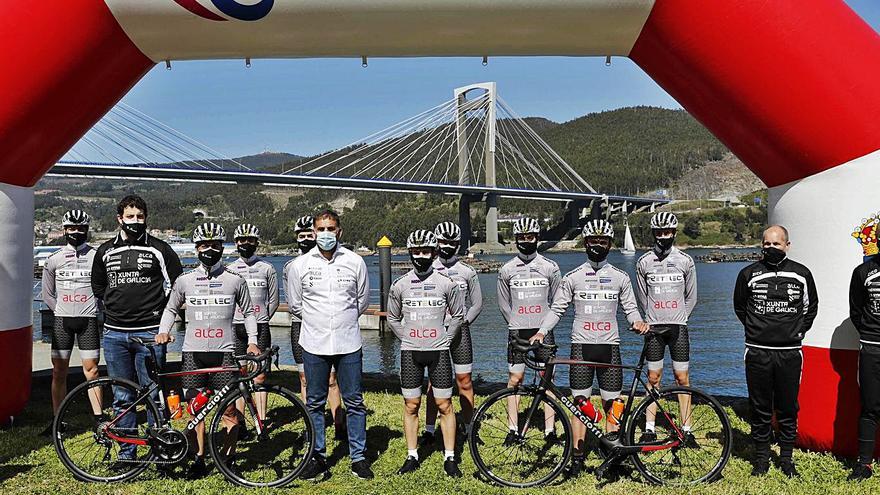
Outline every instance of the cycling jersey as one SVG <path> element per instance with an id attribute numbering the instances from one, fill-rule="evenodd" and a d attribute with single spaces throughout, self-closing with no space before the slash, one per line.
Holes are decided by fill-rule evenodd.
<path id="1" fill-rule="evenodd" d="M 537 253 L 527 259 L 520 255 L 507 262 L 499 271 L 497 289 L 500 310 L 510 330 L 533 329 L 539 328 L 560 284 L 561 278 L 559 267 L 555 262 Z"/>
<path id="2" fill-rule="evenodd" d="M 641 320 L 629 276 L 623 271 L 604 260 L 598 264 L 588 261 L 565 275 L 551 305 L 550 310 L 545 316 L 539 331 L 545 334 L 554 328 L 564 314 L 570 303 L 574 300 L 575 314 L 572 329 L 572 343 L 585 344 L 618 344 L 620 340 L 617 319 L 617 307 L 622 307 L 631 325 Z"/>
<path id="3" fill-rule="evenodd" d="M 258 323 L 268 323 L 278 307 L 279 301 L 277 275 L 273 266 L 255 255 L 248 259 L 239 258 L 227 265 L 227 269 L 242 276 L 247 282 L 256 319 Z M 243 323 L 243 316 L 237 308 L 234 317 L 234 323 L 239 324 Z"/>
<path id="4" fill-rule="evenodd" d="M 410 270 L 391 285 L 388 301 L 388 323 L 401 341 L 401 350 L 449 350 L 451 338 L 457 334 L 465 313 L 464 303 L 456 282 L 433 269 L 427 276 L 418 276 L 414 270 Z M 448 313 L 448 321 L 444 324 Z"/>
<path id="5" fill-rule="evenodd" d="M 747 346 L 777 348 L 799 349 L 804 336 L 812 325 L 818 310 L 818 299 L 816 287 L 811 272 L 803 265 L 787 258 L 775 266 L 762 261 L 756 262 L 744 268 L 737 277 L 733 299 L 735 313 L 745 328 L 745 341 Z"/>
<path id="6" fill-rule="evenodd" d="M 433 264 L 434 270 L 446 275 L 458 284 L 461 294 L 463 295 L 466 312 L 464 320 L 467 323 L 473 323 L 479 315 L 482 309 L 483 301 L 478 275 L 476 271 L 469 265 L 459 260 L 457 256 L 444 261 L 438 257 Z"/>
<path id="7" fill-rule="evenodd" d="M 91 284 L 91 273 L 96 251 L 90 246 L 86 244 L 78 249 L 68 245 L 62 247 L 47 258 L 42 274 L 42 300 L 54 313 L 56 317 L 94 317 L 97 313 L 97 306 Z"/>
<path id="8" fill-rule="evenodd" d="M 292 324 L 301 322 L 300 318 L 291 311 L 290 310 L 290 295 L 288 292 L 288 287 L 289 273 L 291 269 L 292 265 L 296 258 L 292 258 L 285 263 L 282 269 L 282 281 L 283 289 L 285 293 L 285 299 L 288 303 L 288 308 L 290 319 Z M 297 343 L 298 339 L 299 330 L 297 330 Z"/>
<path id="9" fill-rule="evenodd" d="M 861 342 L 873 345 L 880 345 L 880 256 L 873 256 L 853 270 L 849 292 L 850 318 L 859 333 Z"/>
<path id="10" fill-rule="evenodd" d="M 258 335 L 256 323 L 246 281 L 241 276 L 226 269 L 221 262 L 209 271 L 202 265 L 182 275 L 176 280 L 160 322 L 160 333 L 170 333 L 182 305 L 186 304 L 186 331 L 182 351 L 187 352 L 221 351 L 230 352 L 234 351 L 235 335 L 232 322 L 236 306 L 243 312 L 249 344 L 256 344 Z"/>
<path id="11" fill-rule="evenodd" d="M 669 324 L 686 325 L 689 317 L 697 302 L 697 284 L 694 260 L 688 255 L 673 246 L 666 256 L 659 255 L 655 250 L 648 251 L 637 262 L 637 297 L 645 313 L 646 321 L 651 324 Z"/>

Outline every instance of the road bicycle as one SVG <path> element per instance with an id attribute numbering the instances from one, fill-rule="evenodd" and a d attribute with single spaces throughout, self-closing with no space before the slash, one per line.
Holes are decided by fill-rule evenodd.
<path id="1" fill-rule="evenodd" d="M 283 387 L 255 384 L 254 378 L 269 371 L 274 357 L 277 368 L 278 347 L 274 346 L 259 355 L 234 356 L 238 365 L 176 372 L 164 372 L 156 357 L 155 342 L 132 336 L 133 341 L 148 348 L 147 369 L 152 382 L 144 387 L 126 379 L 108 377 L 86 382 L 73 389 L 64 399 L 53 422 L 53 438 L 56 451 L 64 466 L 79 480 L 91 482 L 117 482 L 132 479 L 152 465 L 171 466 L 181 463 L 195 447 L 188 439 L 201 421 L 205 422 L 207 447 L 217 469 L 232 483 L 250 487 L 280 487 L 292 481 L 310 460 L 314 445 L 315 429 L 305 407 L 297 394 Z M 233 372 L 236 378 L 213 394 L 191 420 L 182 419 L 183 405 L 172 411 L 165 401 L 166 380 L 173 377 Z M 261 418 L 258 414 L 254 394 L 266 393 L 266 409 Z M 235 410 L 237 400 L 243 400 L 245 407 L 243 415 Z M 230 425 L 229 417 L 238 418 Z"/>
<path id="2" fill-rule="evenodd" d="M 650 388 L 643 376 L 646 358 L 646 345 L 636 366 L 631 366 L 555 358 L 558 346 L 515 339 L 512 343 L 516 352 L 524 353 L 527 367 L 536 371 L 533 384 L 501 390 L 488 397 L 476 411 L 469 439 L 470 452 L 480 474 L 489 480 L 504 486 L 521 488 L 547 484 L 561 474 L 573 455 L 573 437 L 569 414 L 586 426 L 587 436 L 597 440 L 599 455 L 605 459 L 593 472 L 600 481 L 611 468 L 631 459 L 641 476 L 650 483 L 666 485 L 686 485 L 710 482 L 719 478 L 730 456 L 733 434 L 727 414 L 717 400 L 710 395 L 690 387 Z M 619 421 L 619 432 L 606 433 L 552 382 L 556 365 L 584 365 L 596 368 L 617 368 L 633 371 L 633 379 Z M 529 356 L 540 348 L 551 349 L 554 357 L 544 364 Z M 553 411 L 553 433 L 561 428 L 562 435 L 545 435 L 549 420 L 545 418 L 545 406 Z M 654 417 L 654 439 L 645 435 L 647 422 Z M 636 406 L 636 389 L 640 385 L 643 396 Z"/>

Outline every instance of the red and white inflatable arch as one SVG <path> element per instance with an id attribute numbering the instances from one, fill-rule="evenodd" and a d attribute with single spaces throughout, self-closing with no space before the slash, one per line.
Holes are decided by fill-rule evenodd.
<path id="1" fill-rule="evenodd" d="M 814 270 L 820 294 L 819 316 L 805 342 L 800 445 L 850 454 L 855 450 L 857 337 L 847 318 L 847 285 L 852 268 L 862 260 L 862 251 L 851 235 L 856 226 L 880 207 L 880 37 L 840 0 L 586 0 L 531 2 L 512 0 L 414 2 L 407 0 L 68 0 L 61 2 L 0 0 L 0 54 L 5 68 L 0 73 L 0 267 L 0 376 L 6 386 L 0 400 L 0 418 L 20 413 L 29 393 L 32 319 L 30 305 L 33 198 L 31 187 L 68 148 L 158 61 L 183 59 L 283 57 L 585 55 L 629 56 L 771 186 L 771 220 L 790 227 L 793 256 Z"/>

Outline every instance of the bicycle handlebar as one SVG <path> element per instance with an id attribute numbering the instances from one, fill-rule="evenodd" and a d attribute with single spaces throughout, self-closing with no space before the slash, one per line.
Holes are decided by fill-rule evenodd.
<path id="1" fill-rule="evenodd" d="M 259 355 L 252 355 L 248 354 L 235 356 L 232 357 L 241 364 L 242 361 L 247 362 L 253 362 L 258 365 L 242 379 L 244 380 L 252 380 L 261 374 L 268 372 L 272 363 L 271 357 L 275 355 L 275 363 L 278 367 L 278 356 L 279 346 L 274 345 Z"/>

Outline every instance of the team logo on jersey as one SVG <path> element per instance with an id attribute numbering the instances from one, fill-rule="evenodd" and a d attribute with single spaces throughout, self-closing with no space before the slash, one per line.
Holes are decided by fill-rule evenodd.
<path id="1" fill-rule="evenodd" d="M 877 242 L 878 240 L 877 235 L 878 225 L 880 225 L 880 212 L 861 220 L 861 224 L 855 227 L 852 235 L 860 244 L 863 250 L 863 255 L 866 257 L 876 255 L 879 251 Z"/>
<path id="2" fill-rule="evenodd" d="M 260 0 L 256 2 L 252 0 L 210 0 L 212 5 L 224 15 L 236 20 L 249 21 L 255 21 L 263 18 L 270 12 L 274 5 L 274 0 Z M 213 11 L 202 5 L 203 0 L 173 0 L 179 5 L 194 14 L 205 19 L 216 21 L 227 21 L 227 18 L 217 14 Z"/>

